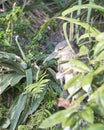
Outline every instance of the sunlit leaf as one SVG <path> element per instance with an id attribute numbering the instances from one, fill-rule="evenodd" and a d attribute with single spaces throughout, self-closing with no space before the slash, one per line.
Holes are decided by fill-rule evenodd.
<path id="1" fill-rule="evenodd" d="M 81 41 L 79 40 L 85 39 L 91 37 L 96 37 L 92 34 L 94 33 L 89 33 L 91 32 L 87 33 L 86 33 L 80 36 L 78 40 Z"/>
<path id="2" fill-rule="evenodd" d="M 94 48 L 94 55 L 96 55 L 104 49 L 104 41 L 100 41 L 102 42 L 98 42 L 96 46 Z"/>
<path id="3" fill-rule="evenodd" d="M 90 125 L 89 128 L 85 129 L 88 130 L 104 130 L 104 125 L 102 124 L 92 124 L 94 125 Z"/>
<path id="4" fill-rule="evenodd" d="M 94 119 L 94 115 L 93 111 L 90 107 L 86 107 L 80 114 L 81 114 L 82 118 L 86 121 L 90 123 L 93 123 Z"/>
<path id="5" fill-rule="evenodd" d="M 98 93 L 103 92 L 104 90 L 104 84 L 103 84 L 92 94 L 91 95 L 88 100 L 90 102 L 96 102 L 97 97 Z"/>
<path id="6" fill-rule="evenodd" d="M 80 72 L 90 72 L 91 70 L 87 65 L 82 62 L 78 60 L 71 60 L 70 63 L 72 64 L 72 68 L 77 71 Z"/>
<path id="7" fill-rule="evenodd" d="M 93 3 L 88 4 L 78 5 L 77 5 L 64 11 L 62 14 L 64 16 L 68 14 L 73 12 L 74 11 L 81 9 L 91 9 L 92 8 L 97 9 L 103 12 L 104 12 L 104 8 L 101 6 L 97 5 Z"/>
<path id="8" fill-rule="evenodd" d="M 18 128 L 18 130 L 28 130 L 28 127 L 25 125 L 19 125 Z"/>
<path id="9" fill-rule="evenodd" d="M 94 75 L 96 75 L 104 71 L 104 65 L 103 65 L 99 67 L 97 67 L 99 68 L 94 71 Z"/>
<path id="10" fill-rule="evenodd" d="M 103 51 L 96 57 L 96 61 L 100 61 L 104 59 L 104 51 Z"/>
<path id="11" fill-rule="evenodd" d="M 68 21 L 67 23 L 66 21 L 63 25 L 63 29 L 65 38 L 67 42 L 70 49 L 73 50 L 69 41 L 71 40 L 69 38 L 68 40 L 67 28 Z"/>
<path id="12" fill-rule="evenodd" d="M 104 32 L 100 34 L 96 37 L 96 40 L 101 42 L 104 41 Z"/>
<path id="13" fill-rule="evenodd" d="M 80 56 L 82 56 L 88 54 L 88 49 L 85 45 L 81 46 L 78 54 Z"/>
<path id="14" fill-rule="evenodd" d="M 73 113 L 70 117 L 65 120 L 63 120 L 62 124 L 64 127 L 69 126 L 70 128 L 74 128 L 73 127 L 77 122 L 79 119 L 79 118 L 76 113 Z"/>
<path id="15" fill-rule="evenodd" d="M 64 85 L 64 89 L 67 89 L 75 85 L 81 80 L 82 76 L 81 75 L 77 75 L 75 76 L 71 79 Z"/>
<path id="16" fill-rule="evenodd" d="M 103 91 L 98 93 L 97 97 L 96 102 L 97 105 L 99 110 L 101 111 L 99 111 L 103 117 L 104 115 L 104 89 Z"/>
<path id="17" fill-rule="evenodd" d="M 65 110 L 60 111 L 54 114 L 48 118 L 44 121 L 42 123 L 40 126 L 40 128 L 46 129 L 45 128 L 51 127 L 62 122 L 64 122 L 62 121 L 69 117 L 72 116 L 70 115 L 74 113 L 78 110 L 74 107 L 70 108 L 69 108 Z"/>
<path id="18" fill-rule="evenodd" d="M 64 20 L 68 22 L 75 23 L 73 24 L 79 25 L 89 31 L 92 35 L 93 36 L 95 37 L 99 35 L 100 33 L 98 30 L 93 27 L 92 27 L 88 24 L 77 19 L 65 17 L 62 16 L 61 18 L 61 16 L 57 18 Z"/>
<path id="19" fill-rule="evenodd" d="M 85 76 L 83 76 L 82 81 L 82 87 L 85 92 L 89 92 L 91 89 L 91 85 L 93 78 L 93 73 L 90 73 Z"/>

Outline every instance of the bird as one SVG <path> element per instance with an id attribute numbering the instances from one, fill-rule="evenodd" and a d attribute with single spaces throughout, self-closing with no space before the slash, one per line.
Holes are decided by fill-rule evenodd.
<path id="1" fill-rule="evenodd" d="M 76 54 L 74 53 L 76 53 L 80 50 L 79 49 L 78 45 L 75 44 L 71 42 L 70 42 L 73 49 L 74 47 L 74 52 L 71 48 L 70 49 L 66 41 L 65 40 L 60 42 L 56 45 L 56 46 L 54 50 L 43 62 L 44 65 L 47 61 L 48 61 L 54 58 L 57 59 L 55 58 L 59 58 L 63 57 L 63 58 L 67 59 L 66 58 L 69 60 L 70 58 L 74 58 Z M 67 54 L 67 57 L 65 58 L 64 55 L 66 56 Z"/>
<path id="2" fill-rule="evenodd" d="M 73 79 L 74 75 L 76 75 L 76 72 L 74 71 L 70 62 L 70 60 L 75 59 L 77 56 L 78 51 L 79 53 L 79 49 L 78 45 L 72 42 L 70 42 L 71 46 L 71 48 L 70 48 L 65 40 L 63 41 L 58 43 L 55 48 L 53 52 L 45 59 L 43 63 L 45 64 L 48 61 L 52 59 L 58 59 L 57 62 L 58 64 L 56 76 L 56 79 L 59 79 L 62 87 L 64 91 L 63 85 L 64 86 L 72 77 Z M 69 94 L 71 95 L 73 93 L 74 89 L 77 89 L 78 87 L 78 85 L 74 86 L 73 88 L 69 88 L 68 91 Z"/>

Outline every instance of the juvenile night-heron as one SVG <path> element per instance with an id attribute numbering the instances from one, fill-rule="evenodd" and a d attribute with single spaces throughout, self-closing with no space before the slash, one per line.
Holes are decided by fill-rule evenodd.
<path id="1" fill-rule="evenodd" d="M 66 41 L 64 41 L 60 42 L 60 43 L 56 45 L 54 52 L 51 53 L 44 61 L 44 63 L 54 58 L 58 58 L 57 63 L 58 61 L 58 71 L 56 75 L 56 78 L 60 80 L 62 86 L 63 88 L 64 83 L 66 83 L 74 76 L 76 72 L 73 71 L 75 70 L 73 70 L 71 65 L 70 62 L 71 59 L 75 59 L 76 57 L 77 52 L 78 54 L 79 49 L 77 45 L 76 44 L 72 45 L 74 44 L 71 44 L 72 48 L 69 47 Z M 72 94 L 74 90 L 72 89 L 68 89 L 69 94 Z M 75 86 L 74 89 L 77 89 L 78 87 L 79 86 Z"/>

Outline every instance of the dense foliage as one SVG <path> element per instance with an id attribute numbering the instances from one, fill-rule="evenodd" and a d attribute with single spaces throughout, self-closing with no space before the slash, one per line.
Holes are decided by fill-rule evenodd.
<path id="1" fill-rule="evenodd" d="M 39 130 L 43 129 L 50 130 L 60 130 L 66 127 L 70 130 L 104 130 L 104 45 L 103 18 L 104 14 L 103 1 L 91 0 L 87 1 L 81 0 L 52 0 L 51 2 L 47 0 L 38 0 L 34 1 L 28 0 L 21 1 L 17 0 L 15 4 L 15 0 L 11 2 L 7 0 L 0 2 L 2 9 L 0 13 L 0 129 L 15 130 Z M 77 71 L 76 75 L 63 86 L 66 90 L 70 88 L 79 83 L 81 84 L 79 88 L 66 98 L 71 102 L 70 107 L 66 109 L 62 108 L 62 109 L 57 106 L 57 97 L 63 97 L 64 93 L 61 87 L 60 83 L 55 77 L 57 69 L 57 64 L 56 60 L 52 60 L 47 62 L 48 63 L 43 64 L 44 59 L 48 56 L 46 53 L 50 53 L 53 49 L 53 45 L 49 42 L 51 37 L 50 33 L 55 33 L 58 27 L 58 22 L 63 23 L 63 30 L 64 36 L 70 48 L 70 41 L 76 42 L 80 49 L 76 59 L 69 60 L 71 64 L 73 70 Z M 35 18 L 34 11 L 32 14 L 31 11 L 35 8 L 38 16 L 40 16 L 39 11 L 44 13 L 46 19 L 44 21 L 40 20 L 40 17 Z M 83 92 L 77 99 L 73 101 L 73 96 L 78 94 L 78 93 L 83 91 Z"/>

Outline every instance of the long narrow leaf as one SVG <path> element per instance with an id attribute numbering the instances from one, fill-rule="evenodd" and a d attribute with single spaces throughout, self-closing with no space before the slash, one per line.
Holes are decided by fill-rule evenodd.
<path id="1" fill-rule="evenodd" d="M 32 74 L 32 69 L 30 68 L 26 70 L 26 78 L 27 82 L 26 80 L 27 84 L 27 85 L 32 84 L 33 79 Z"/>
<path id="2" fill-rule="evenodd" d="M 100 73 L 104 71 L 104 65 L 101 66 L 97 69 L 94 71 L 94 75 L 98 75 Z"/>
<path id="3" fill-rule="evenodd" d="M 91 37 L 96 37 L 96 36 L 92 34 L 94 33 L 89 33 L 91 32 L 87 33 L 86 33 L 80 36 L 78 40 L 80 41 L 80 40 Z"/>
<path id="4" fill-rule="evenodd" d="M 63 25 L 63 29 L 66 41 L 67 41 L 69 48 L 73 51 L 72 47 L 71 47 L 68 37 L 66 29 L 67 31 L 67 23 L 66 21 Z"/>
<path id="5" fill-rule="evenodd" d="M 12 112 L 8 114 L 11 116 L 9 116 L 11 120 L 10 129 L 11 130 L 15 130 L 18 122 L 19 121 L 19 117 L 20 117 L 22 111 L 23 111 L 25 103 L 26 103 L 27 95 L 25 94 L 21 94 L 21 96 L 20 94 L 17 102 L 16 102 L 14 106 L 16 107 L 12 107 L 14 108 L 10 111 Z"/>
<path id="6" fill-rule="evenodd" d="M 70 22 L 73 23 L 74 23 L 81 26 L 87 30 L 91 33 L 92 33 L 92 34 L 94 37 L 99 35 L 100 33 L 98 30 L 93 27 L 92 27 L 88 24 L 77 19 L 65 17 L 62 16 L 61 18 L 61 16 L 57 18 Z"/>
<path id="7" fill-rule="evenodd" d="M 93 4 L 89 3 L 91 4 L 85 4 L 78 6 L 80 5 L 77 5 L 64 11 L 62 14 L 64 16 L 68 14 L 73 12 L 74 11 L 81 9 L 93 9 L 91 8 L 99 10 L 103 12 L 104 12 L 104 8 L 98 5 L 91 3 Z"/>
<path id="8" fill-rule="evenodd" d="M 102 42 L 98 42 L 94 49 L 94 55 L 96 55 L 104 49 L 104 41 L 100 41 Z"/>

